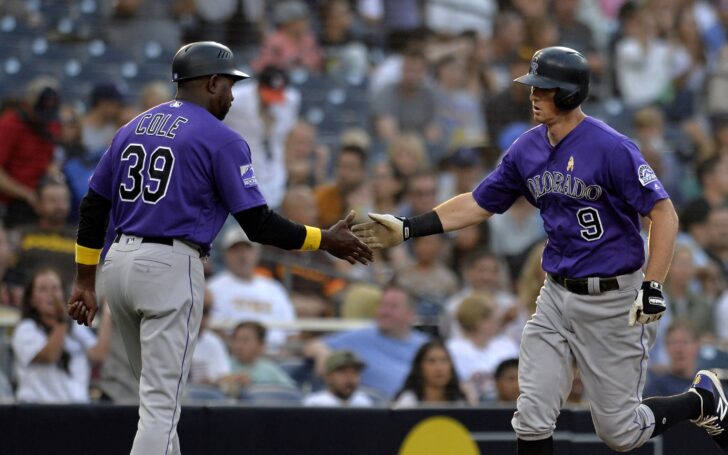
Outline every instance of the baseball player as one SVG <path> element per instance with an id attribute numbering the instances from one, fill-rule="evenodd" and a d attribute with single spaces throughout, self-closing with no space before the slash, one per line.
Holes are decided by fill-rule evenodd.
<path id="1" fill-rule="evenodd" d="M 728 404 L 717 376 L 711 371 L 699 371 L 691 388 L 681 395 L 641 400 L 650 346 L 655 342 L 656 322 L 666 310 L 661 288 L 671 261 L 679 221 L 666 191 L 633 142 L 600 121 L 584 114 L 580 106 L 589 93 L 589 71 L 584 56 L 566 47 L 549 47 L 534 53 L 529 72 L 514 81 L 531 86 L 532 112 L 539 125 L 520 136 L 507 151 L 498 167 L 470 193 L 461 194 L 435 207 L 431 212 L 406 219 L 371 213 L 372 222 L 356 225 L 352 230 L 372 248 L 388 248 L 409 238 L 452 231 L 484 221 L 495 213 L 504 213 L 520 195 L 539 208 L 549 238 L 541 262 L 548 276 L 537 300 L 537 311 L 524 327 L 519 362 L 519 380 L 521 391 L 512 423 L 518 438 L 518 454 L 552 454 L 555 422 L 573 381 L 572 360 L 580 371 L 597 434 L 612 450 L 630 451 L 686 418 L 706 429 L 720 447 L 727 449 Z M 649 258 L 643 273 L 644 253 L 640 230 L 640 215 L 650 219 Z"/>
<path id="2" fill-rule="evenodd" d="M 142 113 L 118 131 L 90 180 L 90 188 L 81 204 L 76 253 L 77 274 L 69 304 L 69 313 L 78 323 L 91 324 L 97 309 L 94 279 L 109 215 L 117 233 L 102 265 L 101 283 L 108 299 L 115 323 L 119 326 L 132 369 L 140 382 L 139 427 L 130 453 L 137 455 L 180 454 L 176 428 L 180 411 L 180 401 L 188 373 L 202 315 L 204 290 L 203 261 L 228 214 L 232 213 L 249 237 L 255 241 L 286 249 L 323 250 L 351 262 L 369 263 L 372 251 L 348 230 L 354 213 L 327 230 L 296 224 L 270 211 L 258 187 L 249 149 L 244 139 L 221 122 L 232 104 L 232 84 L 249 77 L 235 68 L 232 52 L 226 46 L 210 41 L 188 44 L 177 51 L 172 64 L 173 79 L 178 85 L 176 98 Z"/>

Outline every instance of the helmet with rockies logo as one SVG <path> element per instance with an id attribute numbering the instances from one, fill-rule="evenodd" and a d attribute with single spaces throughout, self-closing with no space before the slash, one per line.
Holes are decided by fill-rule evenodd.
<path id="1" fill-rule="evenodd" d="M 236 68 L 232 52 L 228 47 L 213 41 L 202 41 L 185 45 L 178 50 L 173 59 L 172 68 L 172 82 L 179 82 L 205 76 L 220 74 L 230 76 L 240 81 L 251 76 L 241 71 Z"/>
<path id="2" fill-rule="evenodd" d="M 562 110 L 572 110 L 579 106 L 588 96 L 590 75 L 586 58 L 576 50 L 566 47 L 556 46 L 542 49 L 536 52 L 531 59 L 530 68 L 528 73 L 515 79 L 516 82 L 543 89 L 557 89 L 554 99 L 555 106 Z"/>

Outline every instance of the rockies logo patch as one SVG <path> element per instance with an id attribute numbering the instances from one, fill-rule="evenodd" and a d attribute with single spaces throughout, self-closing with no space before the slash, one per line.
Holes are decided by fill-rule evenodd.
<path id="1" fill-rule="evenodd" d="M 638 169 L 638 176 L 640 183 L 644 186 L 658 179 L 657 178 L 655 173 L 648 164 L 642 164 Z"/>
<path id="2" fill-rule="evenodd" d="M 257 181 L 252 165 L 244 165 L 240 166 L 240 171 L 243 182 L 245 188 L 249 188 L 257 186 Z"/>

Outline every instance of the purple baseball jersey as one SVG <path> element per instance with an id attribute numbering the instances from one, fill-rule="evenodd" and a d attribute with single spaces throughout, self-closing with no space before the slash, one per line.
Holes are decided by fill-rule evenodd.
<path id="1" fill-rule="evenodd" d="M 189 101 L 171 101 L 153 108 L 141 114 L 120 129 L 90 179 L 90 188 L 112 202 L 111 218 L 114 222 L 117 232 L 140 236 L 152 236 L 182 239 L 197 244 L 207 251 L 221 228 L 228 214 L 266 204 L 258 188 L 252 165 L 249 147 L 242 137 L 203 108 Z"/>
<path id="2" fill-rule="evenodd" d="M 571 278 L 608 277 L 635 272 L 644 264 L 644 247 L 640 231 L 640 215 L 647 215 L 658 201 L 669 197 L 662 185 L 633 142 L 604 123 L 589 116 L 554 147 L 549 144 L 545 124 L 535 127 L 520 136 L 504 156 L 498 167 L 479 184 L 473 192 L 474 198 L 481 207 L 493 213 L 504 213 L 519 196 L 525 196 L 530 203 L 539 208 L 548 238 L 541 265 L 545 271 Z"/>

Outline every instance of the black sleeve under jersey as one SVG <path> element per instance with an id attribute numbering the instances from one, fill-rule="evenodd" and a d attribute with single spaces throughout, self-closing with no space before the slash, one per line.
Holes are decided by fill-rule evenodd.
<path id="1" fill-rule="evenodd" d="M 86 248 L 99 249 L 103 248 L 111 206 L 111 202 L 90 188 L 80 203 L 79 224 L 77 234 L 77 244 Z"/>
<path id="2" fill-rule="evenodd" d="M 247 235 L 250 240 L 263 244 L 271 245 L 288 250 L 301 249 L 307 234 L 305 226 L 291 221 L 281 216 L 272 210 L 266 205 L 262 205 L 235 213 L 233 215 Z"/>

